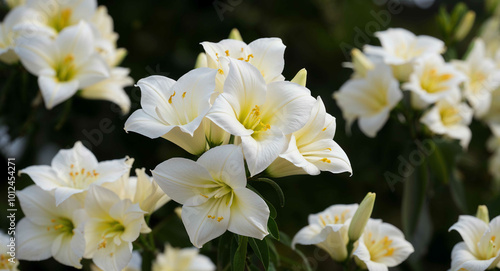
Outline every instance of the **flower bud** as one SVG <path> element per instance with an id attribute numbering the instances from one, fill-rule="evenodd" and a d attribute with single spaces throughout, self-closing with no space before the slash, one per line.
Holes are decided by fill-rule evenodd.
<path id="1" fill-rule="evenodd" d="M 357 241 L 362 234 L 367 223 L 372 213 L 376 196 L 376 194 L 369 192 L 360 204 L 351 221 L 348 232 L 349 239 L 354 242 Z"/>
<path id="2" fill-rule="evenodd" d="M 480 219 L 486 223 L 488 224 L 489 222 L 489 214 L 488 209 L 486 205 L 479 205 L 477 210 L 476 217 Z"/>
<path id="3" fill-rule="evenodd" d="M 474 11 L 468 11 L 462 18 L 460 22 L 457 27 L 457 31 L 455 33 L 455 39 L 456 41 L 460 41 L 465 38 L 470 31 L 473 25 L 474 25 L 475 17 L 476 15 Z"/>
<path id="4" fill-rule="evenodd" d="M 239 31 L 237 30 L 239 29 L 233 28 L 230 33 L 228 38 L 231 39 L 242 41 L 243 41 L 242 37 Z"/>
<path id="5" fill-rule="evenodd" d="M 208 66 L 207 61 L 207 57 L 205 53 L 200 53 L 197 58 L 195 65 L 195 69 L 197 68 L 206 67 Z"/>
<path id="6" fill-rule="evenodd" d="M 374 64 L 358 49 L 356 48 L 351 51 L 352 61 L 354 71 L 360 75 L 361 77 L 365 77 L 366 73 L 370 70 L 374 68 Z"/>
<path id="7" fill-rule="evenodd" d="M 296 83 L 300 85 L 305 87 L 307 78 L 307 70 L 304 68 L 300 70 L 291 81 L 291 82 Z"/>

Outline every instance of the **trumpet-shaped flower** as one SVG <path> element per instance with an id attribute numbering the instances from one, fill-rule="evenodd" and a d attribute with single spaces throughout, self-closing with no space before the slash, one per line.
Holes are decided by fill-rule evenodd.
<path id="1" fill-rule="evenodd" d="M 406 81 L 413 68 L 412 67 L 414 61 L 425 54 L 440 54 L 444 52 L 445 48 L 444 42 L 433 37 L 423 35 L 417 36 L 409 31 L 401 28 L 392 28 L 385 31 L 377 32 L 374 35 L 379 38 L 382 47 L 366 45 L 363 50 L 369 55 L 381 56 L 386 64 L 391 65 L 393 68 L 395 76 L 401 81 Z"/>
<path id="2" fill-rule="evenodd" d="M 3 22 L 0 22 L 0 61 L 5 62 L 3 63 L 11 64 L 19 60 L 14 50 L 15 46 L 15 41 L 18 35 L 13 29 L 14 26 L 23 20 L 23 16 L 25 16 L 24 9 L 21 7 L 14 9 L 8 13 L 5 17 Z"/>
<path id="3" fill-rule="evenodd" d="M 114 32 L 114 25 L 112 17 L 108 13 L 106 6 L 99 6 L 90 21 L 94 31 L 94 35 L 96 40 L 96 49 L 105 60 L 110 67 L 115 67 L 122 61 L 125 56 L 127 52 L 125 48 L 118 48 L 116 43 L 118 39 L 118 34 Z"/>
<path id="4" fill-rule="evenodd" d="M 134 204 L 128 199 L 122 200 L 112 191 L 100 186 L 92 186 L 89 191 L 85 199 L 85 208 L 87 219 L 84 231 L 86 243 L 85 258 L 92 258 L 94 263 L 100 268 L 107 271 L 120 271 L 127 266 L 132 258 L 132 243 L 139 237 L 140 233 L 149 233 L 151 230 L 147 227 L 144 217 L 145 212 L 141 210 L 138 204 Z"/>
<path id="5" fill-rule="evenodd" d="M 212 138 L 207 138 L 202 125 L 204 117 L 211 107 L 210 100 L 215 91 L 215 77 L 216 71 L 208 68 L 199 68 L 189 72 L 180 78 L 177 82 L 166 77 L 160 76 L 151 76 L 140 80 L 137 84 L 141 89 L 142 96 L 141 103 L 142 108 L 134 112 L 125 123 L 125 130 L 136 132 L 151 138 L 163 137 L 182 147 L 185 147 L 188 152 L 195 154 L 202 154 L 206 149 L 206 145 L 211 144 L 215 142 L 207 142 L 206 138 L 210 141 Z"/>
<path id="6" fill-rule="evenodd" d="M 116 67 L 111 69 L 110 73 L 110 77 L 99 82 L 89 86 L 83 89 L 79 94 L 82 97 L 88 99 L 94 99 L 111 101 L 120 107 L 122 114 L 127 114 L 130 109 L 131 102 L 129 97 L 124 90 L 124 87 L 131 86 L 134 82 L 132 78 L 128 76 L 130 71 L 129 69 L 120 67 Z"/>
<path id="7" fill-rule="evenodd" d="M 19 271 L 18 268 L 19 263 L 17 259 L 8 254 L 11 243 L 10 238 L 12 238 L 8 235 L 7 235 L 2 232 L 0 232 L 0 270 L 5 271 Z"/>
<path id="8" fill-rule="evenodd" d="M 90 21 L 96 10 L 97 4 L 97 0 L 73 1 L 45 0 L 27 0 L 25 5 L 22 6 L 27 15 L 23 21 L 16 25 L 15 30 L 20 32 L 22 35 L 34 33 L 36 34 L 47 35 L 53 38 L 55 37 L 66 28 L 72 26 L 79 24 L 82 21 Z"/>
<path id="9" fill-rule="evenodd" d="M 449 230 L 456 230 L 461 236 L 464 241 L 459 243 L 453 248 L 452 255 L 451 271 L 466 270 L 486 270 L 493 269 L 500 263 L 500 241 L 498 237 L 500 234 L 500 217 L 494 218 L 489 224 L 482 220 L 472 216 L 463 215 L 459 217 L 459 221 L 452 226 Z"/>
<path id="10" fill-rule="evenodd" d="M 358 207 L 358 204 L 353 204 L 349 205 L 334 205 L 319 213 L 309 215 L 308 219 L 309 225 L 301 229 L 294 237 L 292 241 L 292 248 L 297 244 L 308 245 L 315 245 L 328 252 L 333 259 L 340 262 L 344 261 L 348 255 L 347 247 L 346 246 L 349 240 L 348 235 L 348 230 L 351 219 Z"/>
<path id="11" fill-rule="evenodd" d="M 466 80 L 465 75 L 455 69 L 453 65 L 446 63 L 441 55 L 433 54 L 422 56 L 422 57 L 416 61 L 413 72 L 409 78 L 409 82 L 405 83 L 402 87 L 412 92 L 411 100 L 413 108 L 422 109 L 450 95 L 459 95 L 460 91 L 460 84 Z"/>
<path id="12" fill-rule="evenodd" d="M 399 103 L 403 96 L 398 81 L 394 78 L 390 67 L 382 63 L 378 63 L 374 69 L 367 71 L 365 78 L 358 78 L 349 80 L 343 85 L 339 91 L 333 94 L 334 99 L 336 99 L 338 105 L 342 110 L 344 117 L 347 121 L 347 126 L 350 127 L 355 120 L 359 119 L 358 124 L 362 132 L 370 137 L 375 137 L 378 132 L 388 120 L 390 111 Z"/>
<path id="13" fill-rule="evenodd" d="M 254 41 L 247 45 L 243 41 L 232 39 L 226 39 L 217 43 L 205 42 L 201 43 L 205 51 L 207 59 L 206 64 L 209 68 L 219 69 L 216 80 L 217 84 L 217 89 L 219 92 L 223 90 L 223 85 L 229 71 L 229 66 L 227 61 L 223 61 L 220 57 L 226 57 L 243 61 L 250 63 L 260 71 L 266 83 L 277 81 L 282 81 L 285 79 L 281 74 L 284 68 L 284 52 L 286 47 L 279 38 L 262 38 Z"/>
<path id="14" fill-rule="evenodd" d="M 193 245 L 199 248 L 209 241 L 221 235 L 227 230 L 240 235 L 262 239 L 268 234 L 267 223 L 270 212 L 264 200 L 255 193 L 246 187 L 246 178 L 245 169 L 241 147 L 233 145 L 225 145 L 211 149 L 203 154 L 196 162 L 182 158 L 172 158 L 158 165 L 153 171 L 153 178 L 168 196 L 182 205 L 182 220 Z"/>
<path id="15" fill-rule="evenodd" d="M 56 156 L 52 160 L 51 166 L 41 165 L 43 166 L 31 166 L 22 170 L 20 172 L 29 175 L 34 182 L 45 191 L 55 191 L 56 206 L 58 205 L 73 195 L 81 193 L 88 190 L 91 185 L 100 185 L 107 182 L 112 182 L 117 180 L 124 174 L 129 171 L 130 166 L 125 163 L 125 159 L 120 159 L 101 162 L 98 162 L 95 156 L 80 142 L 76 142 L 72 149 L 64 150 L 60 150 Z"/>
<path id="16" fill-rule="evenodd" d="M 153 264 L 152 271 L 178 270 L 189 271 L 211 271 L 216 270 L 216 266 L 213 264 L 209 258 L 203 255 L 199 254 L 199 250 L 195 248 L 186 248 L 180 249 L 171 247 L 168 243 L 165 248 L 163 253 L 157 255 L 156 259 Z"/>
<path id="17" fill-rule="evenodd" d="M 472 120 L 473 112 L 471 108 L 466 104 L 460 101 L 459 95 L 453 95 L 439 101 L 425 113 L 420 120 L 420 122 L 426 125 L 433 133 L 446 136 L 450 138 L 460 140 L 460 143 L 463 148 L 467 148 L 472 136 L 470 128 L 468 127 Z"/>
<path id="18" fill-rule="evenodd" d="M 147 213 L 150 214 L 167 203 L 170 199 L 159 187 L 153 179 L 145 173 L 145 169 L 135 169 L 136 177 L 130 176 L 126 174 L 118 181 L 103 184 L 103 187 L 113 191 L 122 199 L 130 199 L 135 204 L 139 204 L 140 208 Z"/>
<path id="19" fill-rule="evenodd" d="M 336 129 L 335 118 L 327 113 L 324 104 L 319 96 L 312 110 L 308 121 L 304 127 L 292 134 L 289 144 L 288 149 L 277 158 L 265 171 L 273 177 L 280 177 L 292 175 L 303 174 L 318 175 L 322 171 L 328 171 L 334 173 L 348 172 L 352 173 L 350 162 L 346 154 L 338 144 L 333 139 Z"/>
<path id="20" fill-rule="evenodd" d="M 239 138 L 249 170 L 252 176 L 266 169 L 288 146 L 288 141 L 286 135 L 297 131 L 305 125 L 315 101 L 310 95 L 310 91 L 306 88 L 297 84 L 289 82 L 273 82 L 266 85 L 265 81 L 260 72 L 252 65 L 243 61 L 231 60 L 229 73 L 224 85 L 224 92 L 217 97 L 207 117 L 227 132 Z"/>
<path id="21" fill-rule="evenodd" d="M 89 86 L 109 77 L 109 70 L 107 65 L 94 49 L 94 41 L 92 32 L 89 25 L 84 22 L 80 22 L 80 24 L 66 28 L 53 40 L 44 36 L 29 37 L 29 38 L 22 37 L 17 40 L 17 46 L 15 50 L 24 66 L 27 70 L 38 77 L 38 82 L 46 107 L 50 109 L 73 96 L 78 90 Z"/>
<path id="22" fill-rule="evenodd" d="M 397 228 L 390 224 L 381 222 L 383 220 L 375 219 L 370 219 L 366 226 L 363 234 L 357 242 L 353 255 L 357 264 L 361 267 L 370 271 L 388 271 L 388 267 L 394 267 L 405 261 L 414 250 L 413 246 L 409 242 L 405 240 L 404 234 Z"/>
<path id="23" fill-rule="evenodd" d="M 459 70 L 467 76 L 463 92 L 464 96 L 471 105 L 474 110 L 475 116 L 479 118 L 484 117 L 490 108 L 492 97 L 492 93 L 496 88 L 500 86 L 500 71 L 492 59 L 486 57 L 486 51 L 484 43 L 481 39 L 476 39 L 472 50 L 467 57 L 465 61 L 457 60 L 452 62 L 456 67 Z"/>
<path id="24" fill-rule="evenodd" d="M 48 192 L 43 190 L 37 186 L 32 185 L 19 192 L 18 195 L 22 209 L 26 217 L 20 220 L 17 229 L 17 252 L 20 260 L 38 261 L 47 259 L 51 256 L 60 263 L 78 268 L 82 268 L 81 261 L 85 248 L 85 242 L 83 232 L 84 219 L 81 215 L 82 209 L 82 204 L 76 198 L 71 198 L 57 206 L 53 192 Z"/>

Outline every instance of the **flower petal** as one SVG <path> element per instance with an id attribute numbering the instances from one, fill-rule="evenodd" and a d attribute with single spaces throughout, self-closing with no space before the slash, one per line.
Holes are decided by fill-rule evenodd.
<path id="1" fill-rule="evenodd" d="M 127 132 L 132 131 L 148 137 L 152 139 L 160 137 L 166 134 L 172 130 L 173 126 L 168 126 L 154 117 L 150 115 L 143 109 L 139 109 L 132 113 L 130 117 L 127 120 L 123 129 Z"/>
<path id="2" fill-rule="evenodd" d="M 239 235 L 255 238 L 262 240 L 265 236 L 269 234 L 267 230 L 267 224 L 270 212 L 269 208 L 263 199 L 254 192 L 246 188 L 238 188 L 234 190 L 234 197 L 231 206 L 231 215 L 229 223 L 228 230 Z"/>
<path id="3" fill-rule="evenodd" d="M 234 189 L 239 188 L 244 188 L 246 185 L 246 175 L 241 146 L 231 145 L 218 146 L 204 153 L 196 162 L 207 169 L 215 180 L 223 181 Z"/>
<path id="4" fill-rule="evenodd" d="M 254 65 L 258 70 L 260 70 L 266 82 L 272 82 L 281 79 L 281 74 L 284 68 L 284 54 L 286 46 L 283 43 L 281 39 L 277 38 L 260 38 L 250 43 L 248 46 L 250 50 L 254 57 L 250 59 L 250 63 Z"/>
<path id="5" fill-rule="evenodd" d="M 19 234 L 17 236 L 16 251 L 16 255 L 19 260 L 23 260 L 38 261 L 47 259 L 51 257 L 51 246 L 53 241 L 58 235 L 57 231 L 47 231 L 46 227 L 36 225 L 31 222 L 26 218 L 22 218 L 17 225 L 17 230 Z"/>
<path id="6" fill-rule="evenodd" d="M 55 106 L 63 102 L 68 99 L 72 96 L 78 91 L 79 85 L 78 81 L 74 80 L 65 82 L 61 82 L 57 80 L 57 78 L 50 76 L 42 76 L 44 75 L 38 77 L 38 82 L 46 108 L 51 109 Z"/>
<path id="7" fill-rule="evenodd" d="M 489 226 L 483 221 L 475 217 L 466 215 L 462 215 L 458 218 L 460 220 L 450 227 L 449 231 L 456 230 L 461 236 L 467 246 L 472 253 L 475 253 L 476 251 L 477 244 L 481 238 L 481 236 L 485 233 Z"/>

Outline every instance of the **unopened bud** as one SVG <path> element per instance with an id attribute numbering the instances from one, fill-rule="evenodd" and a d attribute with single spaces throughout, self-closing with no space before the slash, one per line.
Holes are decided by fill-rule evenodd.
<path id="1" fill-rule="evenodd" d="M 291 81 L 291 82 L 296 83 L 300 85 L 305 87 L 306 86 L 307 74 L 307 70 L 304 68 L 300 70 Z"/>
<path id="2" fill-rule="evenodd" d="M 228 38 L 231 39 L 242 41 L 243 41 L 242 37 L 239 31 L 237 30 L 239 29 L 233 28 L 230 33 Z"/>
<path id="3" fill-rule="evenodd" d="M 480 219 L 486 223 L 489 224 L 489 214 L 488 209 L 486 205 L 479 205 L 477 210 L 476 217 Z"/>
<path id="4" fill-rule="evenodd" d="M 351 221 L 348 232 L 349 239 L 354 242 L 357 241 L 362 234 L 366 225 L 368 221 L 371 216 L 374 205 L 376 194 L 369 192 L 360 204 Z"/>
<path id="5" fill-rule="evenodd" d="M 176 207 L 174 210 L 175 214 L 180 218 L 181 218 L 182 212 L 182 207 Z"/>
<path id="6" fill-rule="evenodd" d="M 364 54 L 358 49 L 356 48 L 351 51 L 352 61 L 354 71 L 360 75 L 361 77 L 365 77 L 368 71 L 373 69 L 375 67 L 374 66 L 373 62 L 368 59 L 365 54 Z"/>
<path id="7" fill-rule="evenodd" d="M 457 27 L 457 31 L 455 33 L 455 39 L 456 41 L 460 41 L 465 38 L 470 31 L 474 24 L 476 15 L 474 11 L 468 11 L 462 18 L 460 22 Z"/>
<path id="8" fill-rule="evenodd" d="M 207 61 L 207 57 L 205 53 L 200 53 L 197 58 L 195 65 L 195 69 L 197 68 L 206 67 L 208 66 Z"/>

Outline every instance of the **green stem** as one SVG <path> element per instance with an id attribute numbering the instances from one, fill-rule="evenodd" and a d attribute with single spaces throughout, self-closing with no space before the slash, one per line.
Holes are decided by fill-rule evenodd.
<path id="1" fill-rule="evenodd" d="M 72 104 L 72 100 L 71 98 L 65 102 L 64 106 L 64 110 L 55 128 L 56 131 L 60 130 L 65 123 L 70 113 Z"/>

